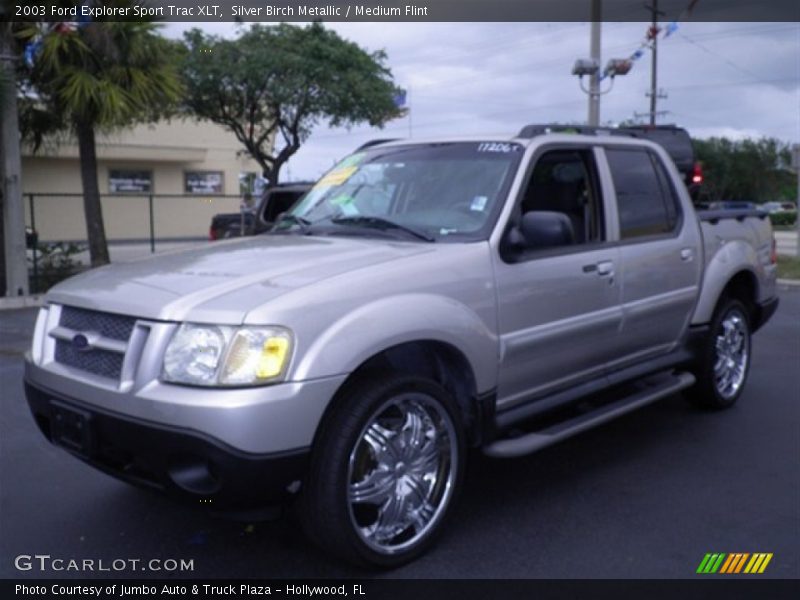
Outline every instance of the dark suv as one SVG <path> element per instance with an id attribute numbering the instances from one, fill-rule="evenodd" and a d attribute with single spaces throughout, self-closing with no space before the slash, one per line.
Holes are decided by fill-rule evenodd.
<path id="1" fill-rule="evenodd" d="M 255 235 L 266 231 L 271 228 L 278 215 L 289 210 L 295 202 L 309 190 L 313 184 L 309 182 L 292 182 L 294 183 L 279 184 L 268 188 L 262 195 L 254 211 L 243 213 L 227 213 L 215 215 L 212 219 L 209 234 L 209 240 Z"/>

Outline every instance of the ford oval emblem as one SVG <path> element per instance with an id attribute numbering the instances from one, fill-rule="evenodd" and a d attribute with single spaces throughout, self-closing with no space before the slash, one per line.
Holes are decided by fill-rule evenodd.
<path id="1" fill-rule="evenodd" d="M 84 351 L 90 349 L 89 342 L 88 338 L 82 334 L 76 334 L 72 339 L 72 347 L 79 351 Z"/>

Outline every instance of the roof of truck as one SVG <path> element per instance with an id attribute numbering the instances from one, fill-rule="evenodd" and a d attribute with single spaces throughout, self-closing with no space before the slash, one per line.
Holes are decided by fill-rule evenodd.
<path id="1" fill-rule="evenodd" d="M 531 124 L 523 126 L 517 134 L 511 136 L 501 133 L 480 134 L 451 136 L 432 136 L 416 138 L 403 138 L 375 139 L 362 144 L 361 149 L 379 145 L 392 145 L 406 143 L 452 142 L 463 141 L 506 141 L 529 142 L 535 138 L 546 135 L 563 135 L 587 137 L 594 139 L 605 136 L 612 136 L 626 138 L 646 139 L 657 134 L 666 135 L 688 135 L 685 129 L 672 125 L 661 125 L 657 126 L 639 125 L 620 127 L 597 127 L 580 125 L 551 124 Z"/>
<path id="2" fill-rule="evenodd" d="M 685 129 L 672 125 L 649 126 L 643 125 L 618 128 L 598 127 L 591 127 L 580 125 L 542 124 L 531 124 L 523 127 L 516 135 L 500 134 L 492 134 L 400 139 L 376 139 L 363 144 L 358 150 L 376 147 L 387 147 L 417 144 L 472 142 L 516 143 L 526 147 L 535 141 L 539 141 L 544 137 L 556 142 L 579 142 L 589 144 L 596 144 L 601 141 L 607 143 L 611 137 L 615 144 L 646 146 L 663 149 L 672 159 L 680 171 L 685 172 L 690 171 L 694 165 L 694 152 L 690 136 Z"/>

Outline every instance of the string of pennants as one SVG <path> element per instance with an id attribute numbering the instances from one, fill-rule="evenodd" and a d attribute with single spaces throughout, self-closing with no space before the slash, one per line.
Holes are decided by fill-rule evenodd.
<path id="1" fill-rule="evenodd" d="M 82 11 L 78 11 L 79 16 L 77 21 L 48 23 L 38 29 L 39 31 L 24 48 L 23 55 L 24 62 L 28 67 L 32 67 L 41 51 L 43 46 L 45 36 L 53 33 L 61 35 L 65 35 L 71 33 L 84 27 L 91 23 L 91 16 L 83 16 Z M 87 0 L 82 6 L 89 6 L 95 3 L 91 0 Z"/>
<path id="2" fill-rule="evenodd" d="M 663 28 L 656 25 L 648 27 L 644 39 L 637 48 L 626 60 L 629 64 L 631 69 L 632 65 L 643 57 L 648 50 L 652 50 L 655 41 L 659 36 L 663 39 L 670 38 L 679 28 L 679 22 L 690 15 L 700 0 L 690 0 L 689 4 L 685 8 L 676 19 L 668 24 Z M 599 79 L 601 81 L 612 75 L 607 69 L 600 74 Z"/>

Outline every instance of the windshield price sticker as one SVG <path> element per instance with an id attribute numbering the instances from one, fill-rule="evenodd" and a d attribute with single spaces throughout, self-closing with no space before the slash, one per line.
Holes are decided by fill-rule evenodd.
<path id="1" fill-rule="evenodd" d="M 341 185 L 355 173 L 358 168 L 357 166 L 349 166 L 351 167 L 339 168 L 330 172 L 321 179 L 315 187 L 327 187 Z"/>
<path id="2" fill-rule="evenodd" d="M 520 146 L 516 144 L 497 142 L 483 142 L 478 145 L 477 150 L 479 152 L 502 153 L 512 153 L 520 150 Z"/>

